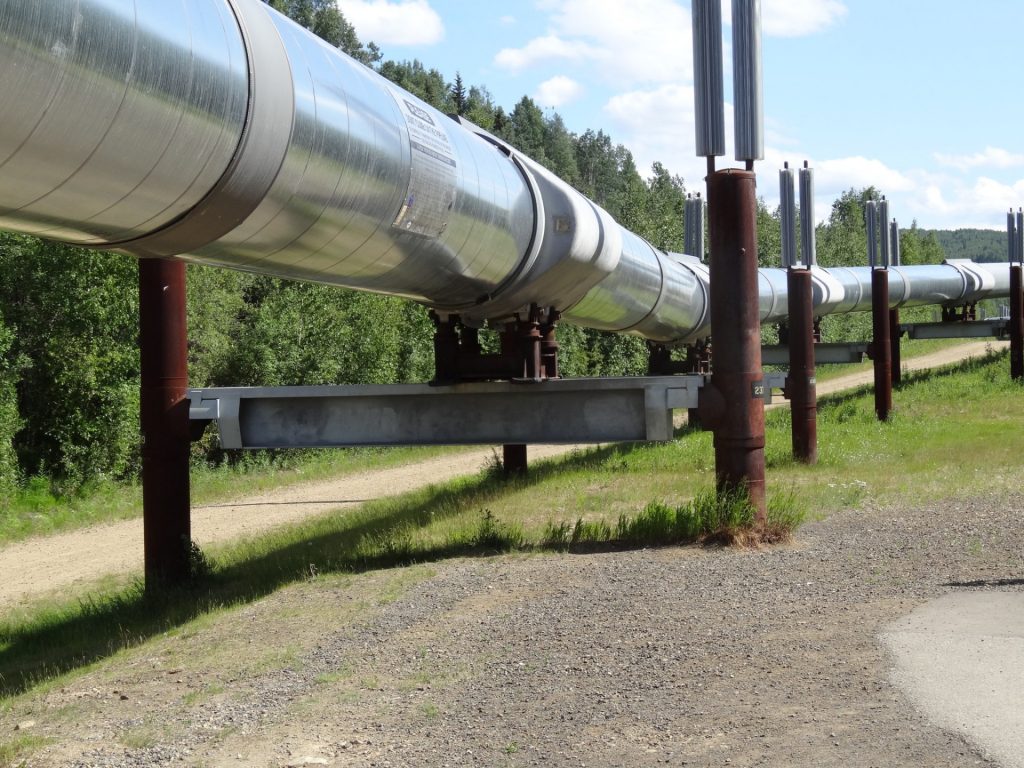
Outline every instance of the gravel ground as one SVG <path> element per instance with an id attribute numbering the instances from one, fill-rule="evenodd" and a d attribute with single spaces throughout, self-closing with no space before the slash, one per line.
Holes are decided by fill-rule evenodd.
<path id="1" fill-rule="evenodd" d="M 16 726 L 53 742 L 33 755 L 32 766 L 616 766 L 974 766 L 990 760 L 962 737 L 935 727 L 890 681 L 891 660 L 878 636 L 889 623 L 928 599 L 960 589 L 1024 590 L 1023 495 L 994 495 L 912 509 L 865 507 L 804 526 L 793 545 L 753 551 L 685 547 L 583 555 L 518 556 L 454 560 L 426 567 L 312 580 L 216 618 L 191 634 L 154 640 L 3 713 L 0 729 Z M 284 654 L 239 674 L 236 663 L 245 647 Z"/>

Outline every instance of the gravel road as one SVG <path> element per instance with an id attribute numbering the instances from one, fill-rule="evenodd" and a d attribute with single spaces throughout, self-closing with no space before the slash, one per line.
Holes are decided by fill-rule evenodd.
<path id="1" fill-rule="evenodd" d="M 195 633 L 152 641 L 2 715 L 0 729 L 33 717 L 32 732 L 55 741 L 33 756 L 32 766 L 352 766 L 814 766 L 975 766 L 991 760 L 962 737 L 933 725 L 890 681 L 891 660 L 879 636 L 889 624 L 929 598 L 969 589 L 1024 591 L 1023 495 L 1004 495 L 910 509 L 869 506 L 805 526 L 792 546 L 753 551 L 685 547 L 600 554 L 463 559 L 412 570 L 408 582 L 387 600 L 372 601 L 392 571 L 294 586 L 205 624 Z M 288 647 L 282 659 L 237 672 L 240 647 L 259 657 L 259 649 Z"/>
<path id="2" fill-rule="evenodd" d="M 129 649 L 0 708 L 0 741 L 30 737 L 36 745 L 27 765 L 43 768 L 122 768 L 328 765 L 356 768 L 422 766 L 915 766 L 975 766 L 995 761 L 963 735 L 940 728 L 891 681 L 893 661 L 882 638 L 894 622 L 934 597 L 977 590 L 1024 593 L 1024 494 L 1003 493 L 918 507 L 890 508 L 869 503 L 802 527 L 793 545 L 755 550 L 684 547 L 584 555 L 547 555 L 457 559 L 428 566 L 313 578 Z"/>

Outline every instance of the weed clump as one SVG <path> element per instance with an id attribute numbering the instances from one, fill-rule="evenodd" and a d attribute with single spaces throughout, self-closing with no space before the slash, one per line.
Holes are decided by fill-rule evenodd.
<path id="1" fill-rule="evenodd" d="M 575 524 L 549 522 L 545 528 L 538 546 L 543 549 L 566 551 L 572 548 L 587 544 L 606 544 L 612 541 L 614 537 L 614 532 L 610 525 L 603 521 L 586 521 L 582 518 L 578 518 Z"/>
<path id="2" fill-rule="evenodd" d="M 500 552 L 508 552 L 524 548 L 524 534 L 521 526 L 517 524 L 509 524 L 500 522 L 490 510 L 484 510 L 479 526 L 471 542 L 471 546 L 487 551 Z"/>
<path id="3" fill-rule="evenodd" d="M 602 521 L 588 523 L 579 518 L 575 525 L 548 523 L 539 546 L 550 549 L 566 550 L 589 544 L 621 543 L 625 545 L 660 546 L 689 543 L 720 544 L 739 546 L 752 546 L 786 542 L 805 517 L 805 511 L 797 505 L 792 493 L 774 497 L 769 502 L 766 520 L 759 521 L 747 496 L 742 492 L 719 493 L 714 490 L 704 490 L 686 504 L 673 507 L 660 502 L 650 502 L 635 516 L 621 515 L 614 529 Z"/>

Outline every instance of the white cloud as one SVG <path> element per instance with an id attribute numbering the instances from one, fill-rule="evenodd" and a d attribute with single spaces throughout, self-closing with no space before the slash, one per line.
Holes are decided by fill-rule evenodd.
<path id="1" fill-rule="evenodd" d="M 562 75 L 558 75 L 540 84 L 535 92 L 534 99 L 541 108 L 557 108 L 578 98 L 583 92 L 583 87 L 573 79 Z"/>
<path id="2" fill-rule="evenodd" d="M 966 176 L 960 173 L 935 173 L 916 168 L 898 167 L 879 157 L 854 156 L 812 159 L 792 140 L 769 133 L 764 161 L 757 163 L 758 193 L 773 210 L 779 199 L 777 170 L 788 160 L 791 167 L 801 167 L 807 158 L 815 172 L 815 218 L 820 222 L 828 219 L 833 201 L 847 190 L 874 186 L 891 200 L 892 215 L 906 228 L 915 220 L 924 228 L 1003 228 L 1007 209 L 1024 205 L 1024 179 L 999 179 L 986 176 Z M 689 191 L 703 191 L 707 161 L 694 155 L 693 87 L 667 83 L 651 90 L 635 90 L 619 94 L 608 101 L 603 109 L 611 121 L 614 140 L 630 148 L 641 174 L 646 175 L 655 159 L 684 178 Z M 732 159 L 731 105 L 726 104 L 727 153 L 717 161 L 718 167 L 737 166 Z M 998 152 L 978 153 L 993 161 L 1010 161 L 1015 156 Z"/>
<path id="3" fill-rule="evenodd" d="M 1001 148 L 987 147 L 983 151 L 970 155 L 951 155 L 943 153 L 935 153 L 934 157 L 940 164 L 952 167 L 962 171 L 967 171 L 974 168 L 994 168 L 1003 169 L 1024 166 L 1024 154 L 1014 154 Z"/>
<path id="4" fill-rule="evenodd" d="M 402 0 L 395 2 L 388 0 L 338 0 L 338 6 L 348 21 L 352 24 L 361 40 L 382 45 L 417 45 L 437 43 L 444 39 L 444 27 L 440 17 L 429 4 L 428 0 Z"/>
<path id="5" fill-rule="evenodd" d="M 706 174 L 706 160 L 694 154 L 694 116 L 693 86 L 669 83 L 652 90 L 636 90 L 616 95 L 605 104 L 604 111 L 616 127 L 611 132 L 615 139 L 629 148 L 642 175 L 646 175 L 654 161 L 660 161 L 674 173 L 683 176 L 688 189 L 699 191 L 703 189 L 703 179 Z M 727 104 L 727 121 L 731 119 L 730 109 Z"/>
<path id="6" fill-rule="evenodd" d="M 958 228 L 982 228 L 1001 229 L 1005 227 L 1006 211 L 1024 204 L 1024 179 L 1006 182 L 984 176 L 968 179 L 921 173 L 921 186 L 906 201 L 906 208 L 911 218 L 916 219 L 925 227 Z"/>
<path id="7" fill-rule="evenodd" d="M 601 57 L 601 52 L 580 41 L 568 41 L 553 34 L 543 37 L 535 38 L 522 48 L 504 48 L 495 56 L 495 64 L 512 72 L 516 73 L 542 62 L 556 60 L 578 61 Z"/>
<path id="8" fill-rule="evenodd" d="M 765 0 L 762 12 L 763 33 L 767 36 L 784 37 L 794 37 L 810 35 L 822 31 L 843 19 L 848 11 L 844 3 L 837 0 Z"/>
<path id="9" fill-rule="evenodd" d="M 529 41 L 524 47 L 503 49 L 494 60 L 498 66 L 514 72 L 551 60 L 571 61 L 595 68 L 602 78 L 623 88 L 640 83 L 662 83 L 690 79 L 692 75 L 689 11 L 671 0 L 634 0 L 628 4 L 617 0 L 544 0 L 539 6 L 550 13 L 548 34 Z"/>
<path id="10" fill-rule="evenodd" d="M 871 159 L 860 156 L 847 157 L 820 161 L 816 163 L 816 187 L 829 192 L 836 196 L 851 188 L 858 189 L 873 186 L 885 194 L 910 191 L 915 187 L 914 181 L 903 173 L 889 167 L 879 159 Z"/>
<path id="11" fill-rule="evenodd" d="M 505 15 L 500 17 L 499 22 L 504 25 L 513 25 L 517 23 L 516 17 L 509 15 Z"/>
<path id="12" fill-rule="evenodd" d="M 778 37 L 794 37 L 810 35 L 821 31 L 836 23 L 846 16 L 848 9 L 841 0 L 764 0 L 762 7 L 762 30 L 764 35 Z M 722 5 L 723 25 L 731 27 L 731 3 L 726 0 Z"/>

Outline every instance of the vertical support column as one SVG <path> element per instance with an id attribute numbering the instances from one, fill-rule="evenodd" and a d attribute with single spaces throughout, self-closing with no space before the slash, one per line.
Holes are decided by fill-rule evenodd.
<path id="1" fill-rule="evenodd" d="M 891 376 L 891 380 L 893 387 L 901 383 L 901 354 L 900 343 L 902 334 L 900 328 L 900 312 L 898 308 L 891 308 L 889 312 L 890 340 Z"/>
<path id="2" fill-rule="evenodd" d="M 1011 377 L 1015 380 L 1024 379 L 1024 284 L 1022 284 L 1022 266 L 1018 264 L 1010 264 L 1010 369 Z"/>
<path id="3" fill-rule="evenodd" d="M 451 383 L 458 380 L 458 367 L 459 339 L 456 324 L 457 317 L 448 315 L 442 316 L 432 311 L 430 315 L 435 325 L 435 332 L 433 340 L 435 369 L 434 383 L 439 384 Z"/>
<path id="4" fill-rule="evenodd" d="M 702 392 L 701 420 L 714 431 L 717 486 L 719 491 L 746 490 L 760 520 L 764 519 L 766 512 L 764 448 L 765 444 L 763 382 L 761 360 L 756 225 L 756 177 L 753 172 L 728 169 L 708 176 L 711 251 L 710 264 L 710 311 L 714 350 L 711 383 Z"/>
<path id="5" fill-rule="evenodd" d="M 505 444 L 503 447 L 503 455 L 502 464 L 505 476 L 507 477 L 526 474 L 528 467 L 527 445 L 523 444 Z"/>
<path id="6" fill-rule="evenodd" d="M 872 318 L 873 324 L 872 354 L 874 366 L 875 409 L 878 420 L 886 421 L 892 408 L 891 337 L 890 329 L 888 269 L 878 267 L 872 271 Z"/>
<path id="7" fill-rule="evenodd" d="M 154 258 L 139 260 L 141 387 L 142 468 L 145 575 L 146 591 L 184 582 L 190 577 L 190 551 L 191 543 L 189 477 L 189 403 L 187 397 L 187 348 L 185 282 L 186 263 L 180 261 Z"/>
<path id="8" fill-rule="evenodd" d="M 560 319 L 560 313 L 553 308 L 550 308 L 545 321 L 541 324 L 540 329 L 542 340 L 540 344 L 540 352 L 544 378 L 551 379 L 560 378 L 558 355 L 560 346 L 557 340 L 557 325 Z"/>
<path id="9" fill-rule="evenodd" d="M 789 350 L 789 373 L 786 384 L 786 393 L 791 405 L 792 425 L 792 445 L 793 455 L 796 460 L 810 464 L 817 464 L 816 403 L 815 339 L 811 272 L 808 268 L 790 268 L 788 272 Z"/>
<path id="10" fill-rule="evenodd" d="M 518 366 L 519 376 L 527 375 L 526 366 L 523 356 L 526 350 L 523 345 L 523 331 L 521 323 L 507 323 L 501 335 L 502 355 L 519 359 Z M 507 478 L 519 474 L 525 474 L 528 464 L 526 456 L 526 444 L 515 442 L 502 445 L 502 468 Z M 540 343 L 537 349 L 540 353 Z"/>
<path id="11" fill-rule="evenodd" d="M 901 382 L 902 372 L 900 342 L 902 334 L 900 328 L 900 313 L 898 308 L 892 308 L 890 312 L 891 366 L 891 380 L 894 387 Z M 894 219 L 890 221 L 883 220 L 883 230 L 881 234 L 884 241 L 889 243 L 887 266 L 901 267 L 900 236 L 898 222 Z M 888 217 L 888 203 L 884 208 Z"/>
<path id="12" fill-rule="evenodd" d="M 524 361 L 524 377 L 538 382 L 543 379 L 542 349 L 543 335 L 540 330 L 541 322 L 541 310 L 534 304 L 530 308 L 527 320 L 520 323 L 520 328 Z"/>

